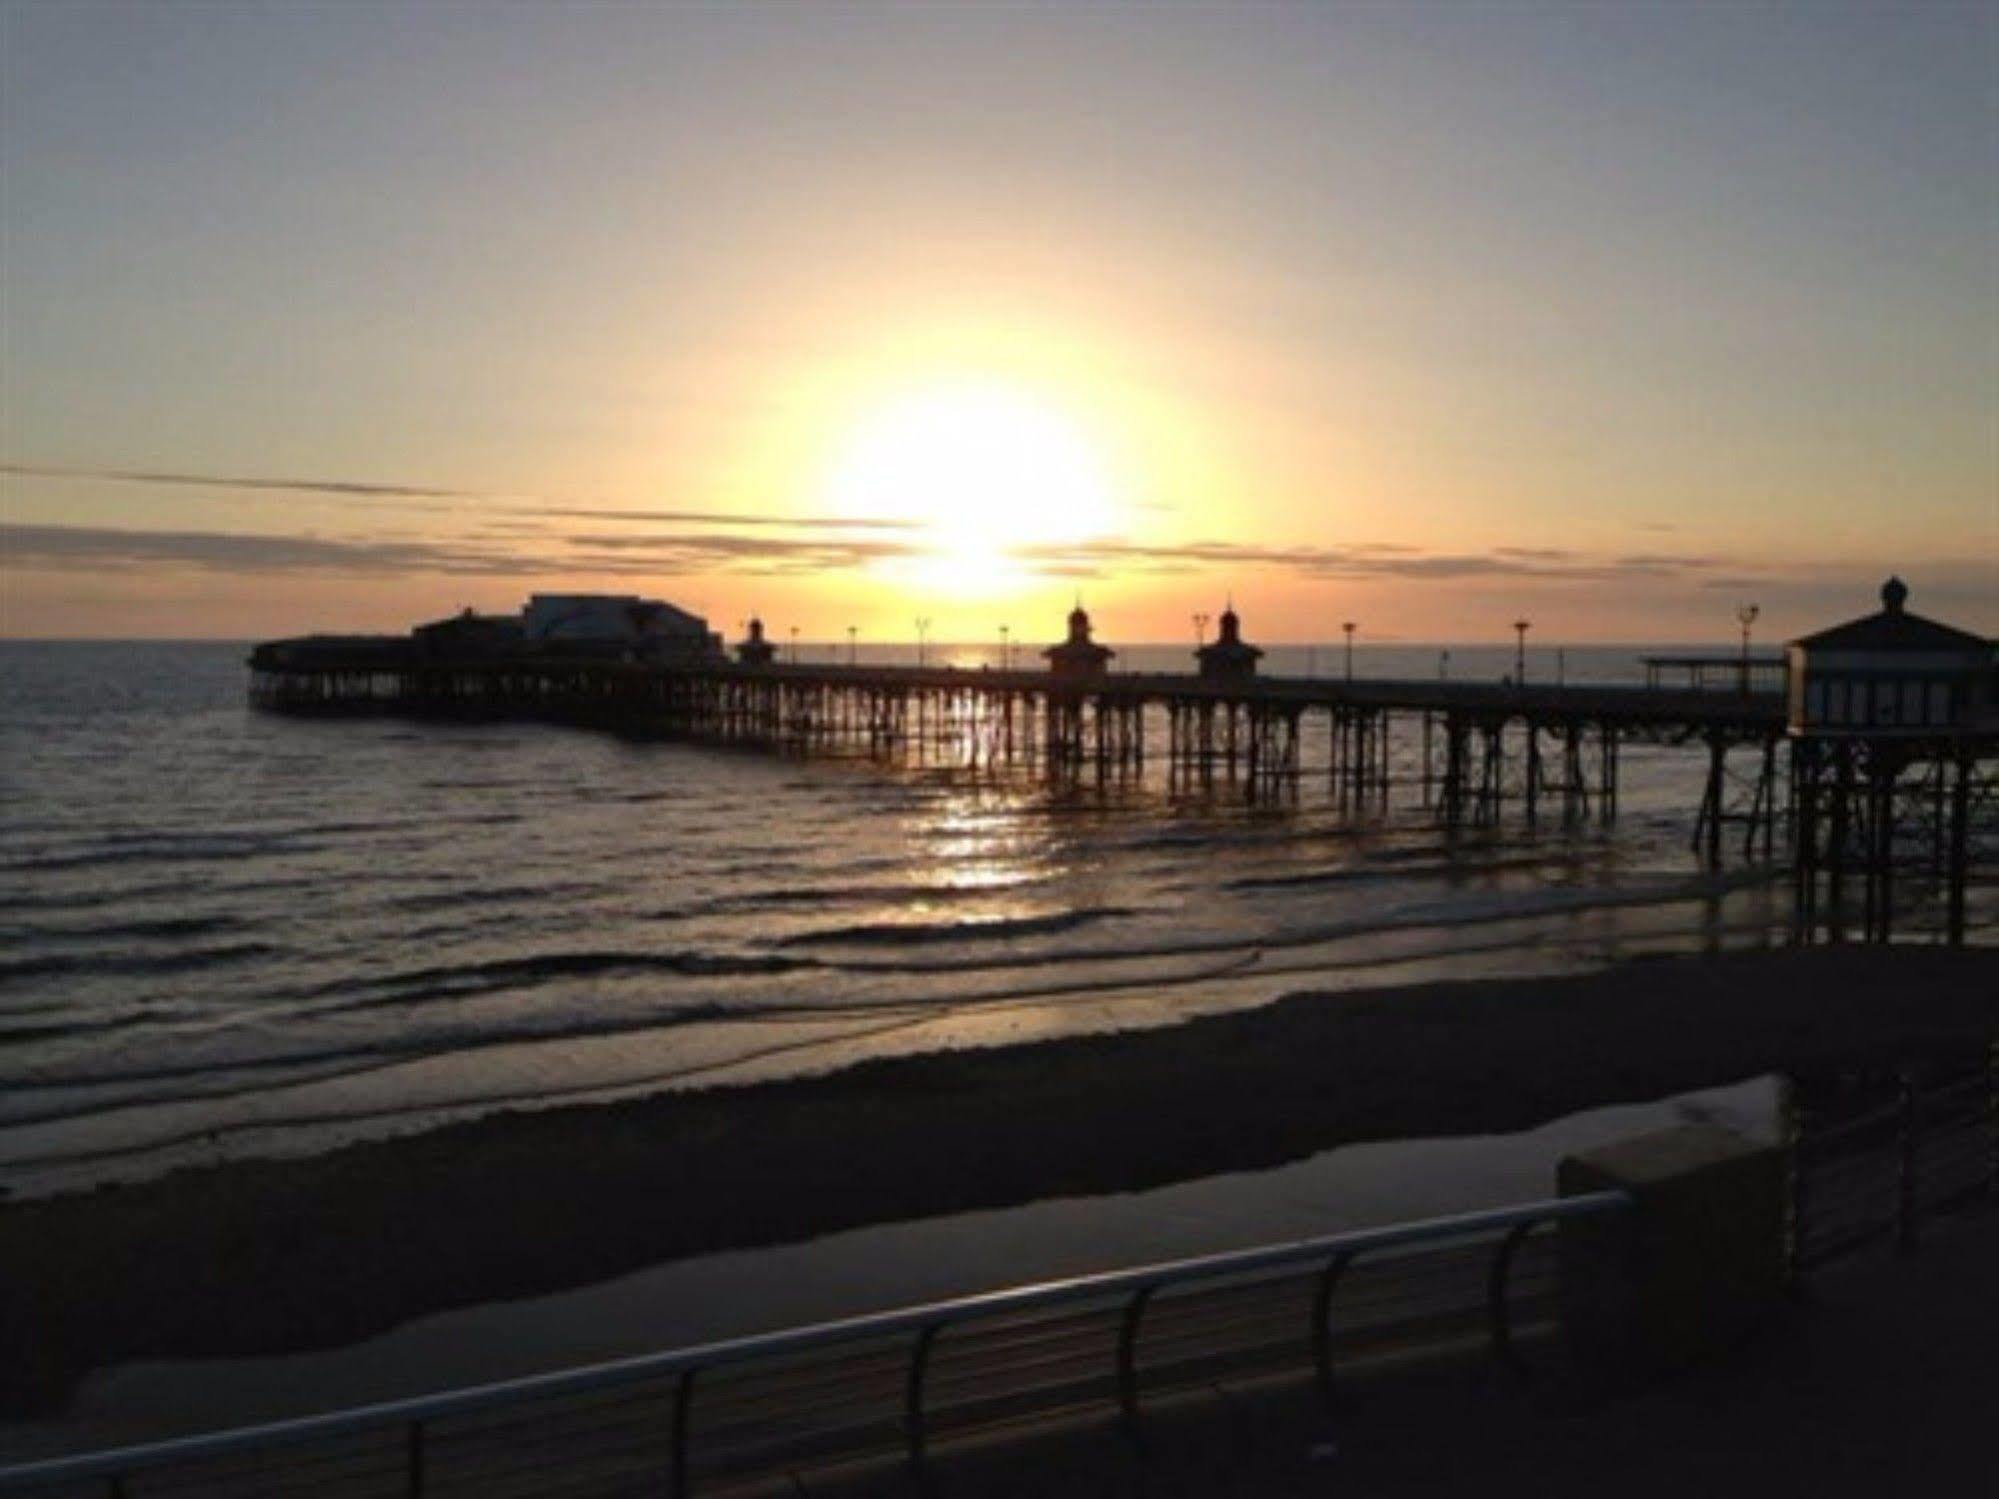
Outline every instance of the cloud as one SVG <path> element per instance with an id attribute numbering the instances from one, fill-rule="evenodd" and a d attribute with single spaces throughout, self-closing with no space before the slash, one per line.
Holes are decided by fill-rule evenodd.
<path id="1" fill-rule="evenodd" d="M 27 477 L 84 479 L 155 486 L 176 486 L 319 494 L 343 497 L 470 500 L 499 497 L 476 491 L 431 486 L 318 479 L 278 478 L 227 475 L 200 475 L 161 471 L 64 467 L 8 463 L 0 465 L 0 474 Z"/>
<path id="2" fill-rule="evenodd" d="M 168 564 L 231 572 L 332 572 L 356 574 L 427 572 L 503 574 L 522 571 L 518 558 L 468 547 L 389 539 L 336 539 L 315 536 L 9 524 L 0 525 L 0 549 L 10 564 L 61 568 L 96 568 Z"/>
<path id="3" fill-rule="evenodd" d="M 876 530 L 909 531 L 919 529 L 916 522 L 897 518 L 829 517 L 675 509 L 628 509 L 600 506 L 581 506 L 489 491 L 410 484 L 232 475 L 205 475 L 163 471 L 0 464 L 0 474 L 36 478 L 79 479 L 128 484 L 324 496 L 376 508 L 393 508 L 431 513 L 456 512 L 475 502 L 479 515 L 548 520 L 596 520 L 843 532 Z"/>
<path id="4" fill-rule="evenodd" d="M 797 575 L 855 570 L 880 560 L 924 555 L 919 524 L 906 519 L 802 516 L 677 509 L 625 509 L 426 484 L 7 464 L 0 473 L 194 488 L 320 495 L 358 505 L 462 513 L 480 524 L 461 540 L 387 539 L 337 540 L 218 532 L 101 531 L 44 526 L 36 555 L 45 564 L 168 562 L 211 568 L 364 572 L 462 572 L 523 576 L 558 571 L 640 576 L 731 570 Z M 1176 575 L 1207 569 L 1279 568 L 1315 578 L 1437 580 L 1520 578 L 1558 582 L 1599 582 L 1682 576 L 1732 564 L 1713 557 L 1646 553 L 1604 558 L 1557 547 L 1507 546 L 1484 552 L 1439 552 L 1392 542 L 1361 542 L 1339 547 L 1243 544 L 1216 540 L 1159 546 L 1105 537 L 1086 542 L 1019 546 L 1011 555 L 1048 578 L 1101 577 L 1114 574 Z M 558 523 L 579 520 L 633 528 L 564 534 Z"/>
<path id="5" fill-rule="evenodd" d="M 335 538 L 315 535 L 0 524 L 0 549 L 9 565 L 62 569 L 176 566 L 232 573 L 441 574 L 524 577 L 553 572 L 639 576 L 683 574 L 717 570 L 781 568 L 789 572 L 847 571 L 880 559 L 919 554 L 919 547 L 886 538 L 802 538 L 706 533 L 648 536 L 589 534 L 551 538 L 559 547 L 487 546 L 457 542 L 378 537 Z"/>
<path id="6" fill-rule="evenodd" d="M 1426 552 L 1398 545 L 1358 544 L 1337 548 L 1306 546 L 1256 546 L 1206 540 L 1167 546 L 1135 544 L 1118 540 L 1098 540 L 1078 544 L 1021 548 L 1015 554 L 1048 570 L 1120 567 L 1148 572 L 1179 571 L 1191 566 L 1250 568 L 1276 566 L 1309 576 L 1352 580 L 1377 579 L 1443 580 L 1491 577 L 1593 582 L 1692 573 L 1717 565 L 1716 558 L 1651 554 L 1606 559 L 1553 548 L 1499 548 L 1489 552 Z"/>
<path id="7" fill-rule="evenodd" d="M 905 533 L 922 529 L 918 522 L 901 519 L 791 516 L 724 512 L 551 507 L 513 510 L 506 513 L 539 515 L 547 518 L 720 525 L 760 528 L 780 528 L 839 532 L 881 530 Z"/>

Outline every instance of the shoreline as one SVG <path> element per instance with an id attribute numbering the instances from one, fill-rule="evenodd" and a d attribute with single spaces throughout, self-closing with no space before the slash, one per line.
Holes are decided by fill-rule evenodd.
<path id="1" fill-rule="evenodd" d="M 1485 980 L 1294 996 L 1169 1027 L 871 1061 L 818 1077 L 492 1115 L 313 1157 L 186 1168 L 153 1180 L 0 1206 L 0 1413 L 54 1410 L 82 1373 L 138 1358 L 272 1354 L 348 1343 L 428 1312 L 573 1288 L 690 1255 L 792 1242 L 867 1224 L 1141 1188 L 1274 1165 L 1355 1141 L 1518 1130 L 1591 1107 L 1718 1085 L 1763 1072 L 1815 1072 L 1964 1052 L 1999 1037 L 1999 954 L 1986 950 L 1845 948 L 1645 960 L 1575 977 Z"/>

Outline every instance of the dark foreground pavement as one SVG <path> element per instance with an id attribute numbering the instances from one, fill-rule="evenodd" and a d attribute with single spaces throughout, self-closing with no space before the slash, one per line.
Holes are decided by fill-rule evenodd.
<path id="1" fill-rule="evenodd" d="M 932 1494 L 941 1499 L 1023 1499 L 1059 1496 L 1419 1496 L 1733 1496 L 1999 1495 L 1999 1213 L 1973 1220 L 1941 1226 L 1917 1256 L 1823 1273 L 1744 1349 L 1632 1396 L 1609 1399 L 1553 1379 L 1518 1384 L 1481 1365 L 1374 1379 L 1347 1392 L 1331 1419 L 1307 1382 L 1221 1389 L 1154 1412 L 1137 1443 L 1109 1423 L 941 1454 L 924 1486 L 898 1470 L 819 1475 L 788 1491 L 817 1496 Z"/>

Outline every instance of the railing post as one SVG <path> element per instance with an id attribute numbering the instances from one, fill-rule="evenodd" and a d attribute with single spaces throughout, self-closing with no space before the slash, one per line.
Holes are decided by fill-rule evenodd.
<path id="1" fill-rule="evenodd" d="M 684 1369 L 676 1384 L 672 1416 L 670 1462 L 670 1493 L 674 1499 L 685 1499 L 691 1491 L 688 1476 L 688 1440 L 692 1404 L 698 1368 Z"/>
<path id="2" fill-rule="evenodd" d="M 1507 1286 L 1512 1262 L 1521 1244 L 1536 1226 L 1531 1220 L 1513 1226 L 1500 1242 L 1489 1271 L 1487 1290 L 1492 1352 L 1495 1360 L 1517 1376 L 1526 1376 L 1530 1371 L 1513 1345 L 1511 1324 L 1507 1298 Z"/>
<path id="3" fill-rule="evenodd" d="M 1338 1284 L 1355 1257 L 1356 1251 L 1342 1250 L 1333 1255 L 1320 1275 L 1315 1291 L 1312 1309 L 1312 1345 L 1315 1371 L 1324 1400 L 1331 1405 L 1335 1392 L 1335 1377 L 1331 1341 L 1332 1337 L 1331 1316 L 1332 1303 Z"/>
<path id="4" fill-rule="evenodd" d="M 1986 1182 L 1986 1193 L 1990 1196 L 1999 1196 L 1999 1041 L 1995 1041 L 1987 1048 L 1986 1067 L 1986 1092 L 1985 1109 L 1988 1148 Z"/>
<path id="5" fill-rule="evenodd" d="M 1789 1201 L 1788 1270 L 1794 1280 L 1806 1266 L 1810 1215 L 1813 1205 L 1810 1176 L 1813 1141 L 1808 1129 L 1806 1113 L 1798 1098 L 1797 1084 L 1793 1081 L 1783 1083 L 1784 1103 L 1789 1150 Z"/>
<path id="6" fill-rule="evenodd" d="M 908 1458 L 912 1470 L 920 1470 L 925 1458 L 926 1438 L 924 1403 L 924 1388 L 931 1348 L 943 1324 L 928 1323 L 919 1330 L 912 1351 L 905 1392 L 905 1432 Z"/>
<path id="7" fill-rule="evenodd" d="M 1126 1424 L 1135 1424 L 1137 1420 L 1139 1395 L 1136 1368 L 1136 1349 L 1141 1319 L 1156 1287 L 1148 1285 L 1138 1290 L 1127 1305 L 1121 1320 L 1117 1351 L 1117 1377 L 1120 1408 Z"/>
<path id="8" fill-rule="evenodd" d="M 420 1419 L 410 1422 L 407 1437 L 407 1491 L 412 1499 L 421 1499 L 425 1489 L 425 1453 L 424 1449 L 425 1423 Z"/>
<path id="9" fill-rule="evenodd" d="M 1897 1250 L 1902 1254 L 1912 1253 L 1918 1248 L 1920 1236 L 1918 1178 L 1920 1139 L 1919 1099 L 1916 1080 L 1913 1071 L 1904 1070 L 1899 1079 L 1898 1115 L 1899 1156 Z"/>

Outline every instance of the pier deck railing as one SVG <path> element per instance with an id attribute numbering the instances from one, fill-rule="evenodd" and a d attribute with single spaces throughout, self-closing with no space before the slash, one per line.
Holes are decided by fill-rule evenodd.
<path id="1" fill-rule="evenodd" d="M 1136 1426 L 1149 1399 L 1238 1377 L 1312 1373 L 1329 1399 L 1338 1372 L 1370 1363 L 1485 1345 L 1500 1363 L 1522 1368 L 1521 1341 L 1556 1325 L 1554 1227 L 1564 1220 L 1624 1212 L 1632 1199 L 1607 1191 L 1072 1278 L 278 1423 L 0 1469 L 0 1494 L 131 1499 L 147 1496 L 479 1496 L 709 1493 L 832 1463 L 901 1457 L 919 1468 L 936 1444 L 1021 1423 L 1111 1413 Z"/>
<path id="2" fill-rule="evenodd" d="M 1638 724 L 1683 728 L 1782 729 L 1785 709 L 1781 685 L 1761 683 L 1740 699 L 1687 687 L 1617 683 L 1502 682 L 1465 679 L 1262 675 L 1233 681 L 1175 672 L 1115 671 L 1087 678 L 1062 678 L 1040 669 L 978 666 L 779 661 L 754 667 L 725 662 L 689 663 L 625 661 L 597 656 L 538 655 L 492 658 L 439 658 L 326 648 L 283 649 L 290 643 L 278 642 L 255 649 L 248 662 L 253 672 L 269 680 L 323 678 L 423 680 L 438 677 L 513 679 L 583 675 L 602 681 L 670 677 L 746 683 L 1091 696 L 1112 700 L 1206 699 L 1284 706 L 1611 716 Z"/>

